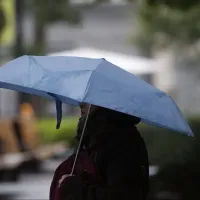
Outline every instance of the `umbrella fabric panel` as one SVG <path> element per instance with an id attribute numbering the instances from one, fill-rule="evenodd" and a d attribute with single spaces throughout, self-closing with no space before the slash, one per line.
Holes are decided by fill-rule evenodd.
<path id="1" fill-rule="evenodd" d="M 190 128 L 183 117 L 179 109 L 173 101 L 168 95 L 135 76 L 127 72 L 122 70 L 116 66 L 106 61 L 98 66 L 92 75 L 89 83 L 84 101 L 85 102 L 97 105 L 115 110 L 132 115 L 142 118 L 143 121 L 150 124 L 192 135 L 192 132 Z"/>

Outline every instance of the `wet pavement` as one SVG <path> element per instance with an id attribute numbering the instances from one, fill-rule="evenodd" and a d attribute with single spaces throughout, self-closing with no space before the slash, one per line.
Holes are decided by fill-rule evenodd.
<path id="1" fill-rule="evenodd" d="M 64 159 L 58 159 L 56 160 L 51 160 L 44 162 L 43 169 L 44 173 L 32 174 L 27 174 L 21 175 L 21 177 L 19 181 L 15 183 L 0 183 L 0 200 L 48 200 L 49 198 L 49 192 L 50 186 L 54 171 L 57 167 L 63 160 Z M 152 166 L 151 168 L 150 166 L 150 174 L 151 176 L 156 174 L 158 169 L 157 168 Z"/>
<path id="2" fill-rule="evenodd" d="M 22 178 L 19 182 L 15 183 L 4 183 L 0 185 L 0 194 L 0 199 L 5 199 L 3 198 L 1 198 L 1 195 L 4 195 L 4 197 L 8 197 L 6 199 L 10 199 L 9 200 L 13 199 L 28 200 L 26 199 L 33 200 L 46 200 L 48 199 L 50 183 L 51 183 L 52 175 L 50 174 L 46 175 L 42 174 L 38 175 L 28 175 Z"/>
<path id="3" fill-rule="evenodd" d="M 61 161 L 57 160 L 58 161 L 46 161 L 44 165 L 45 171 L 44 173 L 34 174 L 27 174 L 21 175 L 21 177 L 19 181 L 15 183 L 0 183 L 0 200 L 48 200 L 50 184 L 53 176 L 53 172 L 58 165 Z"/>

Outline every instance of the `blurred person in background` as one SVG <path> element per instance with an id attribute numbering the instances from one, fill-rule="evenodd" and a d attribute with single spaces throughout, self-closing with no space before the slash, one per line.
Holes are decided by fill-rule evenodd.
<path id="1" fill-rule="evenodd" d="M 76 175 L 70 176 L 66 176 L 61 188 L 61 200 L 73 200 L 77 199 L 84 200 L 103 200 L 132 199 L 143 200 L 147 199 L 149 188 L 149 169 L 148 154 L 143 139 L 135 126 L 140 122 L 139 118 L 131 116 L 96 106 L 91 106 L 86 128 L 82 142 L 80 152 L 85 151 L 90 157 L 94 166 L 102 179 L 102 183 L 90 183 L 90 177 Z M 81 104 L 81 116 L 79 120 L 76 139 L 79 141 L 81 137 L 86 119 L 89 106 L 88 104 Z M 87 177 L 87 181 L 83 180 Z"/>

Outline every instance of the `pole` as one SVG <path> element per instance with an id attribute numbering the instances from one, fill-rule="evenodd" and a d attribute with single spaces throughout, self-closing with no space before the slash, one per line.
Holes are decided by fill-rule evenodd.
<path id="1" fill-rule="evenodd" d="M 23 55 L 24 51 L 23 42 L 23 26 L 24 8 L 24 0 L 15 0 L 15 4 L 16 20 L 16 25 L 15 27 L 16 35 L 14 48 L 13 57 L 16 58 Z M 18 100 L 19 104 L 20 104 L 22 100 L 24 95 L 22 93 L 18 93 L 17 96 L 18 96 Z M 19 107 L 18 110 L 19 112 Z"/>
<path id="2" fill-rule="evenodd" d="M 24 0 L 15 0 L 16 6 L 16 39 L 14 51 L 14 56 L 15 58 L 23 55 L 24 51 L 23 50 L 23 18 L 24 4 Z"/>
<path id="3" fill-rule="evenodd" d="M 24 10 L 25 8 L 24 4 L 24 0 L 15 0 L 16 6 L 16 38 L 14 52 L 14 58 L 16 58 L 23 55 L 24 53 L 24 47 L 23 43 L 24 37 L 23 30 L 23 26 Z M 21 93 L 18 93 L 19 101 L 19 103 L 25 102 L 29 102 L 30 98 L 29 95 Z"/>

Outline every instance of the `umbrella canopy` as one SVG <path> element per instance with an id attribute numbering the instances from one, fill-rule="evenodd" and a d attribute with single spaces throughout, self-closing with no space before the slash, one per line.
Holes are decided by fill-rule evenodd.
<path id="1" fill-rule="evenodd" d="M 185 120 L 180 110 L 174 101 L 164 92 L 152 86 L 139 78 L 128 72 L 103 59 L 56 56 L 23 56 L 9 62 L 0 68 L 0 88 L 4 88 L 54 99 L 56 102 L 58 114 L 58 120 L 57 129 L 61 121 L 61 102 L 74 105 L 78 105 L 82 102 L 100 106 L 138 117 L 145 123 L 165 128 L 183 133 L 189 136 L 194 136 L 189 126 Z"/>

